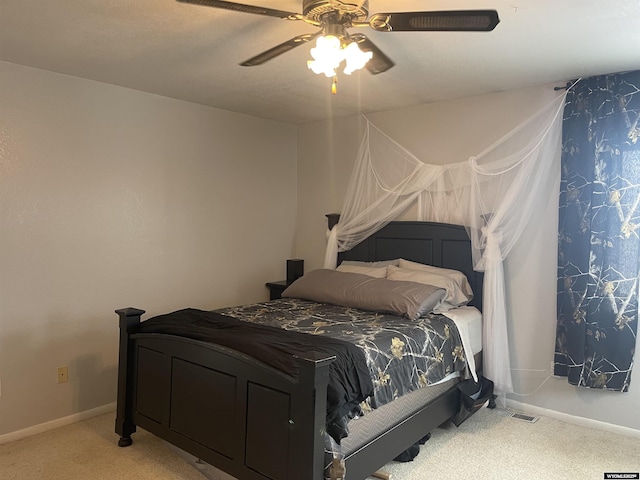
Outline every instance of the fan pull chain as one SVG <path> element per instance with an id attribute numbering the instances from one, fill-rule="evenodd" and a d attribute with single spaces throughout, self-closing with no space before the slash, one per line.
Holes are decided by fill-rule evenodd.
<path id="1" fill-rule="evenodd" d="M 334 76 L 333 79 L 331 89 L 331 93 L 335 95 L 337 92 L 337 76 Z"/>

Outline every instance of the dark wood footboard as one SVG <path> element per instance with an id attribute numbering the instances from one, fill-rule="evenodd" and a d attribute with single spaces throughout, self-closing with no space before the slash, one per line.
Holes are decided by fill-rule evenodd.
<path id="1" fill-rule="evenodd" d="M 216 345 L 169 335 L 134 333 L 144 311 L 131 308 L 116 310 L 120 317 L 120 356 L 116 431 L 120 436 L 119 446 L 131 445 L 131 436 L 139 426 L 176 446 L 242 480 L 298 480 L 302 479 L 319 480 L 323 478 L 324 435 L 326 408 L 326 389 L 329 367 L 334 357 L 320 358 L 311 353 L 305 358 L 298 358 L 299 372 L 297 380 L 238 352 Z"/>

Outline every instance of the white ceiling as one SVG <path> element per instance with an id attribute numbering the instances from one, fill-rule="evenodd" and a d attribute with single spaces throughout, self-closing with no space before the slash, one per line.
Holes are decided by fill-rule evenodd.
<path id="1" fill-rule="evenodd" d="M 501 22 L 493 32 L 377 32 L 370 29 L 351 29 L 364 34 L 396 63 L 395 68 L 375 76 L 364 70 L 339 78 L 337 95 L 330 94 L 330 79 L 306 69 L 310 45 L 302 45 L 260 66 L 242 67 L 237 64 L 296 35 L 315 32 L 317 28 L 302 22 L 179 3 L 174 0 L 0 0 L 0 60 L 30 66 L 275 120 L 298 123 L 422 104 L 436 101 L 565 81 L 578 77 L 640 69 L 640 0 L 369 0 L 369 13 L 409 11 L 474 9 L 497 9 Z M 302 0 L 244 0 L 243 3 L 302 13 Z"/>

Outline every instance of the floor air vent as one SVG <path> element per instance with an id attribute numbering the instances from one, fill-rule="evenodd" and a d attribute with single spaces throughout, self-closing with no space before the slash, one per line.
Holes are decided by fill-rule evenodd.
<path id="1" fill-rule="evenodd" d="M 537 421 L 539 417 L 535 416 L 528 415 L 520 413 L 515 413 L 515 412 L 510 414 L 511 417 L 520 420 L 530 423 L 533 423 Z"/>

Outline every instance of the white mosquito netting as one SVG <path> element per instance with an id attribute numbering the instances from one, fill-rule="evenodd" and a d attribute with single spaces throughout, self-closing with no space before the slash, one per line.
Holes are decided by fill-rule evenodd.
<path id="1" fill-rule="evenodd" d="M 472 241 L 474 269 L 484 272 L 483 315 L 483 373 L 494 382 L 497 394 L 513 393 L 507 331 L 503 262 L 517 241 L 538 205 L 544 205 L 553 193 L 554 182 L 549 181 L 549 174 L 558 164 L 565 91 L 549 104 L 483 151 L 465 161 L 444 165 L 431 165 L 423 162 L 387 136 L 368 121 L 357 159 L 347 190 L 339 222 L 329 233 L 324 268 L 335 268 L 338 251 L 348 250 L 411 208 L 417 212 L 418 220 L 443 222 L 466 226 Z"/>

